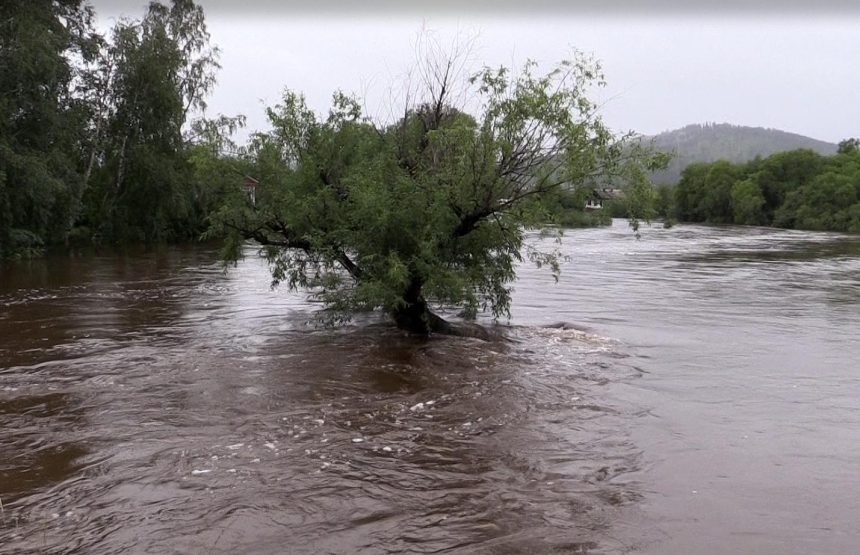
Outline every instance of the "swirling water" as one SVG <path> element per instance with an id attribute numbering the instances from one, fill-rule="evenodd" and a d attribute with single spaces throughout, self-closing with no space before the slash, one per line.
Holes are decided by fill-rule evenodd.
<path id="1" fill-rule="evenodd" d="M 731 227 L 645 228 L 638 241 L 622 220 L 610 228 L 569 231 L 559 247 L 567 255 L 558 284 L 547 272 L 523 265 L 514 295 L 513 320 L 498 327 L 506 339 L 492 342 L 442 337 L 424 341 L 402 335 L 379 317 L 367 314 L 337 331 L 314 326 L 316 305 L 302 294 L 270 289 L 266 265 L 252 256 L 224 273 L 213 250 L 200 247 L 121 255 L 58 257 L 0 268 L 0 553 L 787 553 L 847 553 L 860 551 L 860 241 L 857 236 Z"/>

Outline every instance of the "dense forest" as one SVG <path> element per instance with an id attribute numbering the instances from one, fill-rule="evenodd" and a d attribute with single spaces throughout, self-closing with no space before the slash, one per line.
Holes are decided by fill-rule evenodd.
<path id="1" fill-rule="evenodd" d="M 839 143 L 837 154 L 830 156 L 823 156 L 811 150 L 803 149 L 774 154 L 766 158 L 757 158 L 747 163 L 737 164 L 723 160 L 710 163 L 695 163 L 687 166 L 673 192 L 669 187 L 660 187 L 660 211 L 664 216 L 675 217 L 681 221 L 759 225 L 814 230 L 860 232 L 860 139 L 847 139 Z"/>
<path id="2" fill-rule="evenodd" d="M 47 2 L 4 2 L 0 11 L 0 239 L 0 258 L 31 256 L 49 245 L 79 242 L 154 242 L 197 237 L 206 227 L 205 218 L 223 193 L 227 180 L 203 179 L 198 167 L 212 163 L 200 154 L 227 149 L 224 132 L 242 123 L 241 118 L 201 119 L 207 95 L 214 85 L 218 51 L 210 46 L 202 9 L 190 0 L 177 0 L 168 5 L 152 2 L 141 19 L 118 21 L 106 37 L 96 32 L 93 9 L 83 0 Z"/>
<path id="3" fill-rule="evenodd" d="M 694 124 L 646 138 L 658 150 L 672 154 L 672 159 L 665 169 L 652 172 L 651 177 L 654 182 L 660 184 L 676 184 L 684 168 L 693 163 L 725 160 L 735 163 L 747 162 L 757 157 L 764 157 L 780 152 L 802 149 L 808 149 L 823 155 L 831 155 L 836 153 L 837 145 L 801 135 L 774 129 L 723 124 Z"/>

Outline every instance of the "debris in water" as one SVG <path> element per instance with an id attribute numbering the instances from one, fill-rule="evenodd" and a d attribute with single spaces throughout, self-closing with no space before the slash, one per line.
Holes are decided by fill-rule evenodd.
<path id="1" fill-rule="evenodd" d="M 199 475 L 206 474 L 211 472 L 211 469 L 205 469 L 201 470 L 192 470 L 191 473 L 193 475 Z"/>
<path id="2" fill-rule="evenodd" d="M 382 447 L 382 450 L 386 452 L 391 452 L 392 450 L 393 449 L 389 446 L 386 446 Z"/>
<path id="3" fill-rule="evenodd" d="M 352 441 L 354 443 L 359 443 L 364 442 L 364 439 L 362 438 L 353 438 Z"/>
<path id="4" fill-rule="evenodd" d="M 236 443 L 238 444 L 229 445 L 228 444 L 227 449 L 232 450 L 236 450 L 244 446 L 244 444 L 242 443 Z"/>
<path id="5" fill-rule="evenodd" d="M 276 447 L 273 443 L 269 442 L 268 442 L 264 444 L 265 447 L 271 450 L 275 450 L 276 448 Z"/>
<path id="6" fill-rule="evenodd" d="M 410 407 L 411 412 L 412 411 L 423 410 L 425 406 L 426 405 L 422 402 L 420 402 Z"/>

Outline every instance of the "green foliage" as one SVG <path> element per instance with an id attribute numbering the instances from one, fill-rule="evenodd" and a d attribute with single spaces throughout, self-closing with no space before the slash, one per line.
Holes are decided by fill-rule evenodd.
<path id="1" fill-rule="evenodd" d="M 610 175 L 622 180 L 644 179 L 646 152 L 629 148 L 606 128 L 586 94 L 590 87 L 603 84 L 598 64 L 579 56 L 542 75 L 531 62 L 515 77 L 506 69 L 485 68 L 465 82 L 457 81 L 458 60 L 431 59 L 419 68 L 427 88 L 417 103 L 407 105 L 396 122 L 374 122 L 364 116 L 357 99 L 338 93 L 327 117 L 316 116 L 297 93 L 286 91 L 281 103 L 268 109 L 271 131 L 254 136 L 250 154 L 259 183 L 256 207 L 237 197 L 215 215 L 213 233 L 229 233 L 228 250 L 235 256 L 241 239 L 256 239 L 271 266 L 274 283 L 313 288 L 328 307 L 332 320 L 347 318 L 354 311 L 380 308 L 394 315 L 397 323 L 416 331 L 428 331 L 434 319 L 427 314 L 426 301 L 458 307 L 471 317 L 484 309 L 496 317 L 509 315 L 511 287 L 517 263 L 525 258 L 558 273 L 558 252 L 538 252 L 524 244 L 524 231 L 554 218 L 550 208 L 579 202 L 572 190 Z M 481 111 L 475 117 L 452 105 L 452 90 L 471 91 Z"/>
<path id="2" fill-rule="evenodd" d="M 104 54 L 108 75 L 105 80 L 103 121 L 99 122 L 105 133 L 93 147 L 102 163 L 94 172 L 87 197 L 89 210 L 86 220 L 104 238 L 116 241 L 160 241 L 193 236 L 202 230 L 200 198 L 194 184 L 194 169 L 188 158 L 192 155 L 181 133 L 190 111 L 205 107 L 204 98 L 214 84 L 213 70 L 217 67 L 216 52 L 208 46 L 208 36 L 201 8 L 189 0 L 174 0 L 170 6 L 151 2 L 144 18 L 138 22 L 121 22 L 115 26 L 110 46 Z"/>
<path id="3" fill-rule="evenodd" d="M 704 195 L 700 202 L 699 210 L 708 215 L 708 221 L 716 223 L 731 223 L 733 219 L 732 202 L 731 195 L 733 185 L 738 178 L 740 173 L 734 165 L 725 161 L 718 161 L 711 164 L 705 177 L 704 190 Z"/>
<path id="4" fill-rule="evenodd" d="M 234 197 L 238 198 L 244 193 L 238 186 L 245 178 L 253 172 L 251 164 L 244 155 L 244 151 L 231 140 L 231 136 L 246 123 L 244 116 L 228 117 L 223 115 L 213 120 L 199 119 L 192 123 L 190 133 L 186 140 L 186 152 L 191 175 L 190 181 L 186 183 L 187 193 L 193 200 L 191 204 L 192 211 L 187 218 L 186 225 L 188 229 L 206 231 L 209 226 L 208 216 L 221 208 L 227 198 Z"/>
<path id="5" fill-rule="evenodd" d="M 632 226 L 638 237 L 638 231 L 641 221 L 649 221 L 653 219 L 657 216 L 656 210 L 657 194 L 655 190 L 647 180 L 643 179 L 635 182 L 626 190 L 625 201 L 627 212 Z"/>
<path id="6" fill-rule="evenodd" d="M 234 128 L 238 120 L 223 119 L 200 123 L 192 132 L 210 124 L 209 134 L 182 137 L 191 114 L 205 108 L 205 99 L 214 84 L 217 51 L 210 48 L 202 9 L 190 0 L 172 0 L 169 5 L 151 1 L 141 21 L 121 21 L 114 26 L 109 42 L 94 31 L 92 9 L 81 0 L 46 2 L 6 2 L 0 5 L 0 230 L 0 258 L 38 254 L 44 246 L 71 240 L 154 241 L 193 237 L 205 228 L 208 213 L 221 203 L 223 183 L 216 186 L 200 180 L 205 179 L 195 150 L 218 124 Z"/>
<path id="7" fill-rule="evenodd" d="M 855 153 L 860 151 L 860 138 L 850 138 L 842 140 L 838 143 L 837 154 L 848 154 Z"/>
<path id="8" fill-rule="evenodd" d="M 76 83 L 84 74 L 84 65 L 92 59 L 97 38 L 93 32 L 92 11 L 81 1 L 70 0 L 62 2 L 4 2 L 0 8 L 0 140 L 0 258 L 38 252 L 44 242 L 64 240 L 80 205 L 81 179 L 76 154 L 80 147 L 83 123 Z"/>
<path id="9" fill-rule="evenodd" d="M 842 153 L 827 158 L 807 149 L 778 153 L 764 159 L 757 159 L 745 164 L 733 164 L 723 161 L 707 164 L 691 164 L 684 172 L 675 192 L 678 216 L 683 220 L 722 223 L 732 222 L 747 225 L 771 225 L 780 227 L 816 230 L 851 231 L 860 230 L 860 222 L 857 218 L 860 207 L 860 152 L 846 147 Z"/>
<path id="10" fill-rule="evenodd" d="M 850 231 L 857 228 L 855 217 L 860 195 L 860 165 L 856 165 L 852 173 L 847 174 L 828 171 L 815 178 L 809 185 L 792 192 L 787 198 L 785 203 L 777 213 L 775 224 L 781 226 L 815 230 Z"/>
<path id="11" fill-rule="evenodd" d="M 825 157 L 809 149 L 802 149 L 793 151 L 777 153 L 765 159 L 752 160 L 745 170 L 751 174 L 755 174 L 754 178 L 766 200 L 763 209 L 765 221 L 772 221 L 776 210 L 783 204 L 788 193 L 806 184 L 821 171 L 825 162 Z"/>
<path id="12" fill-rule="evenodd" d="M 745 225 L 763 225 L 765 222 L 764 214 L 762 210 L 765 203 L 765 200 L 758 183 L 750 179 L 746 179 L 735 182 L 731 191 L 731 201 L 734 217 L 734 223 Z"/>

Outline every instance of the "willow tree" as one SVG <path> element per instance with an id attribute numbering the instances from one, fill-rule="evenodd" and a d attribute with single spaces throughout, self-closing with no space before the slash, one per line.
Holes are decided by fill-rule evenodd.
<path id="1" fill-rule="evenodd" d="M 453 332 L 459 330 L 435 314 L 430 306 L 457 307 L 469 318 L 484 310 L 496 317 L 509 315 L 516 263 L 527 257 L 558 272 L 558 256 L 552 252 L 540 252 L 524 244 L 524 231 L 545 223 L 539 200 L 561 188 L 605 182 L 608 177 L 631 180 L 635 187 L 645 188 L 644 171 L 651 161 L 629 136 L 616 138 L 603 122 L 587 93 L 604 83 L 598 63 L 579 55 L 542 75 L 531 61 L 516 76 L 506 69 L 487 68 L 463 80 L 457 60 L 432 57 L 421 66 L 419 85 L 411 90 L 400 116 L 381 123 L 366 116 L 356 98 L 336 93 L 329 113 L 322 118 L 307 107 L 302 95 L 288 90 L 279 104 L 267 110 L 272 130 L 255 136 L 250 152 L 259 184 L 254 205 L 239 194 L 213 218 L 214 230 L 229 235 L 227 257 L 238 258 L 244 240 L 256 241 L 271 267 L 274 284 L 309 288 L 322 299 L 335 322 L 359 311 L 381 309 L 389 313 L 400 328 L 416 333 Z"/>

